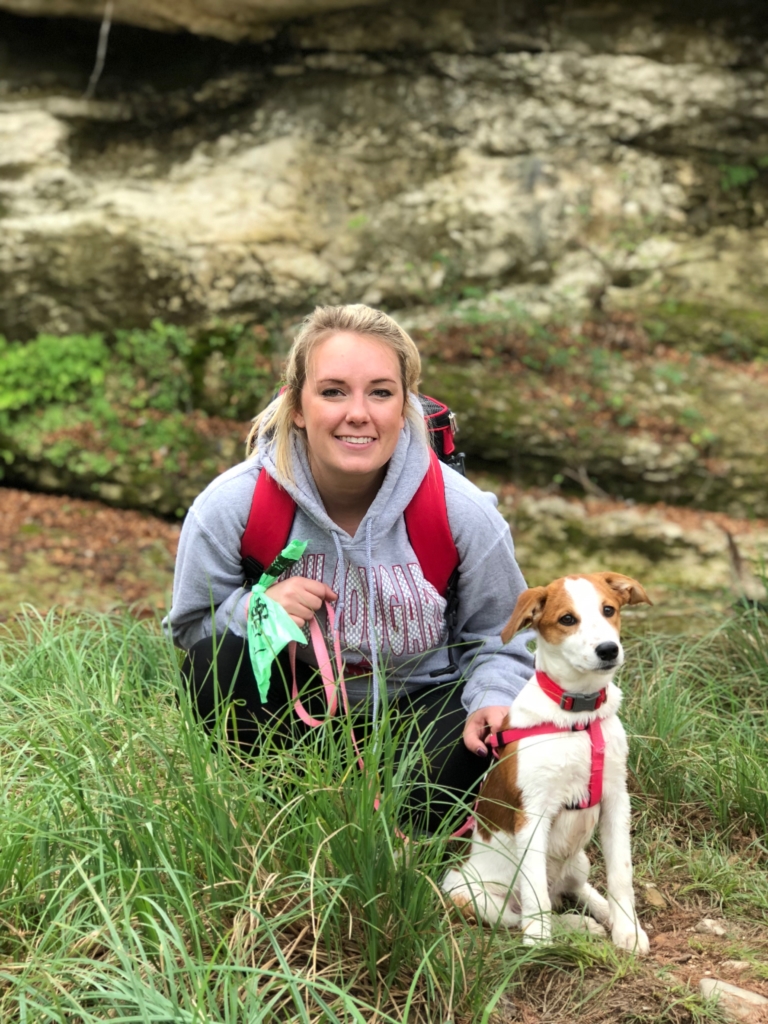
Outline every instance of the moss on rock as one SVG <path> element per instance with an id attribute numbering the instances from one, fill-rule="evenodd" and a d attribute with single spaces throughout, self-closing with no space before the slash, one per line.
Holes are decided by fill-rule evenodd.
<path id="1" fill-rule="evenodd" d="M 448 402 L 457 414 L 461 430 L 457 444 L 472 459 L 505 464 L 522 483 L 545 485 L 577 483 L 580 487 L 643 501 L 664 501 L 748 516 L 768 516 L 768 483 L 764 472 L 768 459 L 768 434 L 764 428 L 764 402 L 768 374 L 754 367 L 733 367 L 695 356 L 622 358 L 606 363 L 599 374 L 576 354 L 577 365 L 547 376 L 520 365 L 489 367 L 479 362 L 462 365 L 428 364 L 424 377 L 424 389 Z"/>
<path id="2" fill-rule="evenodd" d="M 730 308 L 718 307 L 702 303 L 668 300 L 639 314 L 645 328 L 653 340 L 681 349 L 720 356 L 731 361 L 743 362 L 768 358 L 768 311 L 738 307 Z"/>
<path id="3" fill-rule="evenodd" d="M 612 339 L 586 328 L 579 335 L 567 328 L 495 323 L 476 325 L 462 335 L 442 327 L 421 342 L 425 353 L 424 390 L 447 401 L 460 420 L 459 444 L 472 461 L 497 465 L 523 483 L 584 489 L 644 501 L 664 501 L 748 516 L 768 516 L 768 435 L 764 428 L 764 398 L 768 374 L 759 364 L 735 365 L 700 354 L 647 349 L 647 337 L 624 330 Z M 6 483 L 103 499 L 116 505 L 149 509 L 164 515 L 181 515 L 209 480 L 242 458 L 247 421 L 272 393 L 277 379 L 275 353 L 282 340 L 264 328 L 233 328 L 193 334 L 156 322 L 150 330 L 118 332 L 115 336 L 42 336 L 29 343 L 0 343 L 0 471 Z"/>

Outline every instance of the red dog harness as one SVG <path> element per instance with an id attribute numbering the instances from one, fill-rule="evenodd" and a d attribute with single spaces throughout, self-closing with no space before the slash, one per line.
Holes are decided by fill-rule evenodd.
<path id="1" fill-rule="evenodd" d="M 578 723 L 571 727 L 558 727 L 550 722 L 526 728 L 510 729 L 488 736 L 485 741 L 493 750 L 495 757 L 499 757 L 499 748 L 529 737 L 585 730 L 589 735 L 591 743 L 591 765 L 588 798 L 577 804 L 567 805 L 566 809 L 585 809 L 598 805 L 602 799 L 605 746 L 600 720 L 596 718 L 586 725 Z M 566 692 L 544 673 L 536 670 L 536 678 L 539 686 L 560 708 L 570 711 L 587 711 L 596 710 L 604 704 L 606 699 L 605 687 L 596 693 L 586 695 Z"/>

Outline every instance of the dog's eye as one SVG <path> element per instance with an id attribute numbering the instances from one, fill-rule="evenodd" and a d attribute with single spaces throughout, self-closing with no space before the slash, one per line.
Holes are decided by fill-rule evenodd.
<path id="1" fill-rule="evenodd" d="M 566 613 L 558 619 L 559 623 L 565 626 L 571 626 L 576 624 L 577 620 L 575 616 L 569 613 Z"/>
<path id="2" fill-rule="evenodd" d="M 603 607 L 603 613 L 605 617 L 612 617 L 615 613 L 616 609 L 612 606 L 607 605 Z"/>

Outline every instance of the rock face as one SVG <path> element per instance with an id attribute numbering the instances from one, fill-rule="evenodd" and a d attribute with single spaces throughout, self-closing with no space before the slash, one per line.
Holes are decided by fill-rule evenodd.
<path id="1" fill-rule="evenodd" d="M 55 64 L 41 74 L 52 52 L 6 15 L 7 54 L 0 55 L 0 331 L 16 336 L 146 324 L 153 316 L 190 324 L 217 317 L 248 319 L 303 312 L 314 302 L 360 300 L 399 309 L 496 289 L 545 317 L 627 309 L 638 311 L 671 338 L 711 337 L 713 347 L 768 348 L 768 294 L 762 272 L 768 251 L 765 215 L 768 198 L 768 53 L 759 2 L 686 8 L 666 15 L 663 4 L 641 2 L 626 9 L 595 2 L 550 4 L 545 21 L 538 5 L 457 2 L 420 4 L 418 12 L 392 4 L 285 23 L 274 45 L 224 51 L 170 36 L 148 39 L 114 26 L 103 77 L 93 101 L 80 98 L 93 64 L 96 28 L 61 28 Z M 252 16 L 307 14 L 314 4 L 233 3 L 229 37 Z M 103 6 L 71 3 L 94 14 Z"/>
<path id="2" fill-rule="evenodd" d="M 232 42 L 268 38 L 274 34 L 273 23 L 290 18 L 301 17 L 352 6 L 361 7 L 380 0 L 218 0 L 213 4 L 198 0 L 176 0 L 172 3 L 160 3 L 156 0 L 120 0 L 114 6 L 113 18 L 123 23 L 161 31 L 185 30 L 193 33 L 215 37 Z M 91 18 L 101 20 L 105 12 L 105 0 L 3 0 L 0 8 L 22 15 Z"/>

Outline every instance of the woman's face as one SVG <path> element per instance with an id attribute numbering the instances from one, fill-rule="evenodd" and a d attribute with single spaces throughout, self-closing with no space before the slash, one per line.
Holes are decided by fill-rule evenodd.
<path id="1" fill-rule="evenodd" d="M 404 421 L 404 399 L 398 356 L 388 345 L 373 338 L 347 332 L 338 332 L 314 347 L 309 360 L 306 381 L 301 393 L 301 408 L 294 415 L 294 425 L 306 430 L 312 473 L 321 491 L 328 488 L 346 491 L 353 480 L 362 486 L 372 484 L 378 478 L 383 479 L 386 465 L 394 452 Z"/>

